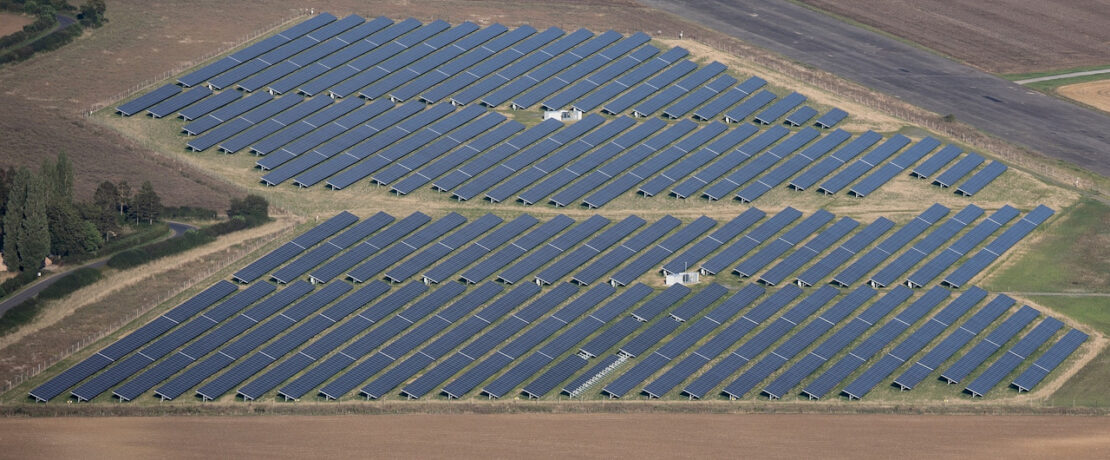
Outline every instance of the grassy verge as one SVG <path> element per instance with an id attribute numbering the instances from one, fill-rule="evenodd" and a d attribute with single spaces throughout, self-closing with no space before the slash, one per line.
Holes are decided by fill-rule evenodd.
<path id="1" fill-rule="evenodd" d="M 1051 406 L 1072 407 L 1110 407 L 1110 395 L 1106 390 L 1106 382 L 1110 380 L 1110 352 L 1104 350 L 1097 357 L 1065 383 L 1047 401 Z M 1031 300 L 1051 308 L 1074 319 L 1090 326 L 1105 334 L 1110 334 L 1110 297 L 1038 296 L 1034 296 Z"/>
<path id="2" fill-rule="evenodd" d="M 1071 73 L 1105 69 L 1110 68 L 1106 65 L 1092 65 L 1090 66 L 1086 66 L 1064 69 L 1058 69 L 1038 72 L 1006 74 L 1000 75 L 1002 78 L 1013 81 L 1044 77 L 1067 74 Z"/>
<path id="3" fill-rule="evenodd" d="M 985 281 L 984 287 L 995 292 L 1110 292 L 1110 205 L 1091 199 L 1084 199 L 1074 206 L 1062 211 L 1064 215 L 1045 229 L 1035 231 L 1045 235 L 1028 247 L 1026 252 L 1013 264 L 1002 268 Z"/>
<path id="4" fill-rule="evenodd" d="M 1043 92 L 1055 94 L 1055 90 L 1061 87 L 1074 84 L 1110 79 L 1110 73 L 1097 74 L 1073 77 L 1034 82 L 1023 85 L 1023 86 Z"/>

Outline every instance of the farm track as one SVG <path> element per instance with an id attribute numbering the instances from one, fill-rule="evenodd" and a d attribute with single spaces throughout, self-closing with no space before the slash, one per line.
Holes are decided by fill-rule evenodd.
<path id="1" fill-rule="evenodd" d="M 1020 144 L 1053 158 L 1067 161 L 1105 176 L 1110 174 L 1110 135 L 1100 127 L 1110 126 L 1110 116 L 1051 97 L 881 34 L 860 28 L 836 18 L 791 2 L 732 1 L 642 0 L 644 4 L 673 13 L 686 19 L 894 96 L 938 114 L 952 114 L 959 120 L 996 137 Z"/>

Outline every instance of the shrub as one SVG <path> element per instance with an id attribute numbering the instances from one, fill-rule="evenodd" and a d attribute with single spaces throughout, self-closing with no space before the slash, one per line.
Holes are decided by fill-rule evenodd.
<path id="1" fill-rule="evenodd" d="M 37 295 L 41 299 L 55 299 L 63 297 L 81 288 L 92 284 L 101 279 L 102 275 L 99 269 L 89 267 L 85 267 L 73 271 L 64 275 L 51 285 L 46 288 Z"/>

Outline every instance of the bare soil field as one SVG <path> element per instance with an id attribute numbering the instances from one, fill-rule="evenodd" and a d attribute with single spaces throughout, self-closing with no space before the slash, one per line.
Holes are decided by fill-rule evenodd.
<path id="1" fill-rule="evenodd" d="M 0 36 L 5 36 L 20 31 L 25 26 L 32 23 L 34 20 L 31 16 L 6 12 L 0 12 Z"/>
<path id="2" fill-rule="evenodd" d="M 1110 3 L 1104 0 L 1047 1 L 1025 0 L 998 0 L 986 2 L 970 0 L 862 0 L 849 2 L 829 0 L 800 0 L 807 4 L 843 16 L 956 58 L 990 73 L 1023 73 L 1104 64 L 1110 60 L 1110 28 L 1105 27 L 1110 20 Z"/>
<path id="3" fill-rule="evenodd" d="M 1042 458 L 1046 457 L 1105 458 L 1110 452 L 1110 418 L 1053 416 L 995 417 L 973 416 L 817 415 L 555 414 L 471 415 L 400 415 L 308 417 L 160 417 L 0 419 L 0 445 L 5 456 L 16 458 L 132 458 L 347 457 L 352 452 L 373 452 L 373 457 L 392 458 L 698 458 L 743 456 L 757 445 L 759 458 L 857 458 L 924 457 Z"/>
<path id="4" fill-rule="evenodd" d="M 1073 84 L 1060 87 L 1056 89 L 1059 94 L 1076 101 L 1099 109 L 1105 111 L 1110 112 L 1110 79 L 1104 80 Z"/>

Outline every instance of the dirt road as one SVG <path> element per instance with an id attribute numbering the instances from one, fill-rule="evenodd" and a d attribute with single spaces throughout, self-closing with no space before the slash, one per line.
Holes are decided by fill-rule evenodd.
<path id="1" fill-rule="evenodd" d="M 702 458 L 711 457 L 812 458 L 970 457 L 991 458 L 1106 458 L 1110 453 L 1110 418 L 1017 416 L 1013 417 L 964 416 L 601 414 L 519 414 L 515 415 L 417 415 L 294 417 L 10 418 L 0 420 L 0 458 L 188 458 L 293 457 L 342 458 L 346 457 L 433 458 Z"/>

